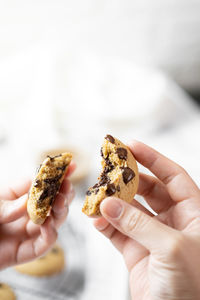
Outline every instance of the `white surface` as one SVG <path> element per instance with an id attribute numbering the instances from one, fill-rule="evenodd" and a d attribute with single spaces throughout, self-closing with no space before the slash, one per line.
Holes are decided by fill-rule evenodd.
<path id="1" fill-rule="evenodd" d="M 85 46 L 97 53 L 110 57 L 117 56 L 128 59 L 134 63 L 145 66 L 160 67 L 168 72 L 182 84 L 189 89 L 199 89 L 200 81 L 200 14 L 200 0 L 148 0 L 120 0 L 116 1 L 110 0 L 88 0 L 84 1 L 78 0 L 42 0 L 38 1 L 24 0 L 8 0 L 0 2 L 0 60 L 8 59 L 17 53 L 22 55 L 31 48 L 38 45 L 46 45 L 50 49 L 62 41 L 69 50 L 82 52 Z M 31 58 L 34 60 L 34 53 Z"/>

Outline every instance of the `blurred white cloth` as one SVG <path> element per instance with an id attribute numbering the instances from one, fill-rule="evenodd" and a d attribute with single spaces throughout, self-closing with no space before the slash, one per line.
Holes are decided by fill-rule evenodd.
<path id="1" fill-rule="evenodd" d="M 148 67 L 159 67 L 166 71 L 185 87 L 191 90 L 199 90 L 200 82 L 200 60 L 199 56 L 200 50 L 200 4 L 199 0 L 151 0 L 147 1 L 143 0 L 120 0 L 116 1 L 110 0 L 76 0 L 72 1 L 68 0 L 42 0 L 38 1 L 24 0 L 18 0 L 17 5 L 15 0 L 0 1 L 0 60 L 8 59 L 14 54 L 30 47 L 32 48 L 39 43 L 52 44 L 48 47 L 50 48 L 61 41 L 72 51 L 81 51 L 84 46 L 88 47 L 96 53 L 110 57 L 117 56 L 123 58 L 125 57 L 134 63 Z"/>

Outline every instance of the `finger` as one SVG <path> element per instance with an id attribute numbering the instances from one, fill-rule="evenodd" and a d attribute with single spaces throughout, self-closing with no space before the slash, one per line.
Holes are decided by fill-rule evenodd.
<path id="1" fill-rule="evenodd" d="M 138 188 L 137 194 L 143 196 L 146 201 L 153 210 L 157 213 L 159 213 L 168 210 L 174 203 L 166 189 L 164 184 L 158 179 L 152 176 L 146 175 L 147 174 L 140 173 L 139 187 Z"/>
<path id="2" fill-rule="evenodd" d="M 20 244 L 18 248 L 16 259 L 16 263 L 23 263 L 36 258 L 44 254 L 52 247 L 55 242 L 57 238 L 57 232 L 55 228 L 53 219 L 52 217 L 48 217 L 43 225 L 40 226 L 40 230 L 41 234 L 36 238 L 29 239 L 22 242 Z"/>
<path id="3" fill-rule="evenodd" d="M 173 200 L 178 202 L 183 200 L 188 199 L 194 198 L 200 195 L 200 192 L 197 186 L 191 178 L 183 168 L 177 164 L 161 154 L 148 146 L 140 142 L 136 141 L 132 141 L 129 145 L 129 147 L 135 157 L 141 164 L 147 168 L 155 175 L 164 183 L 170 196 Z"/>
<path id="4" fill-rule="evenodd" d="M 66 179 L 65 179 L 63 184 L 58 195 L 56 197 L 55 201 L 54 201 L 51 213 L 54 218 L 55 224 L 57 229 L 63 222 L 64 222 L 68 213 L 69 205 L 74 197 L 75 195 L 75 193 L 72 185 L 70 181 Z"/>
<path id="5" fill-rule="evenodd" d="M 69 211 L 68 205 L 66 201 L 65 196 L 63 194 L 59 193 L 56 198 L 56 203 L 51 211 L 51 216 L 53 217 L 55 224 L 56 228 L 59 228 L 60 226 L 65 220 L 68 214 L 68 209 Z"/>
<path id="6" fill-rule="evenodd" d="M 97 230 L 98 230 L 105 236 L 109 239 L 110 239 L 114 246 L 122 253 L 123 251 L 124 242 L 126 241 L 127 237 L 127 236 L 118 231 L 113 225 L 109 223 L 104 217 L 95 219 L 93 223 Z M 152 216 L 154 215 L 150 212 L 138 202 L 137 202 L 134 198 L 130 204 L 135 207 L 139 209 L 145 213 L 150 216 Z"/>
<path id="7" fill-rule="evenodd" d="M 102 217 L 103 218 L 98 218 L 93 221 L 93 223 L 96 229 L 99 231 L 106 237 L 110 240 L 117 250 L 119 250 L 122 254 L 123 250 L 124 244 L 127 239 L 127 236 L 118 231 L 118 230 L 104 218 Z"/>
<path id="8" fill-rule="evenodd" d="M 28 197 L 28 195 L 26 194 L 16 200 L 10 201 L 4 200 L 0 200 L 0 224 L 7 223 L 14 221 L 23 216 L 26 212 L 26 205 Z"/>
<path id="9" fill-rule="evenodd" d="M 73 186 L 70 180 L 66 178 L 63 181 L 59 191 L 61 193 L 64 195 L 66 204 L 70 205 L 75 195 L 75 190 L 74 192 Z M 56 203 L 56 202 L 57 201 L 53 202 Z"/>
<path id="10" fill-rule="evenodd" d="M 101 212 L 104 218 L 110 222 L 115 228 L 125 235 L 135 240 L 146 248 L 150 251 L 157 251 L 157 249 L 167 249 L 168 243 L 169 240 L 175 237 L 178 233 L 176 230 L 171 228 L 160 222 L 154 218 L 144 213 L 140 210 L 134 207 L 122 200 L 114 197 L 104 199 L 100 206 Z"/>
<path id="11" fill-rule="evenodd" d="M 20 197 L 26 193 L 27 193 L 30 188 L 31 184 L 31 180 L 26 180 L 22 184 L 16 185 L 11 186 L 13 187 L 9 187 L 5 189 L 2 189 L 0 193 L 0 199 L 13 200 L 14 200 Z"/>
<path id="12" fill-rule="evenodd" d="M 72 161 L 69 166 L 65 175 L 67 177 L 71 176 L 74 171 L 75 171 L 76 167 L 76 163 Z"/>
<path id="13" fill-rule="evenodd" d="M 94 220 L 94 224 L 95 228 L 99 231 L 111 241 L 115 248 L 123 254 L 128 270 L 131 270 L 135 265 L 140 260 L 145 257 L 149 253 L 148 250 L 134 240 L 128 237 L 119 231 L 104 218 L 103 217 Z"/>

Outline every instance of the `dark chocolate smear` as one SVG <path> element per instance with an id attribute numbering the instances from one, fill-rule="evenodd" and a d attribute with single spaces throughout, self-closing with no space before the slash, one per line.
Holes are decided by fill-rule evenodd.
<path id="1" fill-rule="evenodd" d="M 119 158 L 122 159 L 127 160 L 127 154 L 128 154 L 126 149 L 121 147 L 119 148 L 117 148 L 116 152 Z"/>
<path id="2" fill-rule="evenodd" d="M 113 184 L 107 184 L 106 195 L 109 196 L 113 195 L 116 191 L 115 185 Z"/>
<path id="3" fill-rule="evenodd" d="M 62 165 L 64 166 L 60 166 L 55 169 L 63 171 L 66 169 L 67 165 Z"/>
<path id="4" fill-rule="evenodd" d="M 62 174 L 56 176 L 55 177 L 49 178 L 44 179 L 44 182 L 48 184 L 52 184 L 58 182 L 58 181 L 62 176 Z"/>
<path id="5" fill-rule="evenodd" d="M 44 190 L 40 196 L 38 201 L 39 203 L 43 201 L 46 197 L 51 197 L 50 202 L 50 206 L 53 202 L 55 197 L 58 190 L 59 190 L 60 184 L 59 180 L 62 176 L 62 174 L 56 176 L 55 177 L 49 178 L 44 179 L 44 181 L 47 185 L 47 186 Z"/>
<path id="6" fill-rule="evenodd" d="M 128 167 L 124 167 L 120 169 L 122 169 L 122 174 L 124 183 L 126 184 L 132 180 L 135 176 L 135 174 L 133 170 Z"/>
<path id="7" fill-rule="evenodd" d="M 106 139 L 110 142 L 114 144 L 115 143 L 115 139 L 110 135 L 106 135 L 105 139 Z"/>
<path id="8" fill-rule="evenodd" d="M 105 175 L 107 174 L 102 173 L 100 179 L 99 183 L 97 184 L 100 186 L 104 185 L 108 183 L 109 183 L 110 179 Z"/>

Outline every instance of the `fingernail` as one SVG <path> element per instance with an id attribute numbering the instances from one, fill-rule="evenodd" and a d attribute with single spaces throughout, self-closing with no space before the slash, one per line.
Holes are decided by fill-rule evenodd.
<path id="1" fill-rule="evenodd" d="M 121 215 L 123 208 L 121 204 L 118 200 L 114 199 L 109 199 L 108 202 L 107 200 L 103 206 L 103 212 L 109 217 L 114 219 L 119 218 L 120 214 Z"/>

